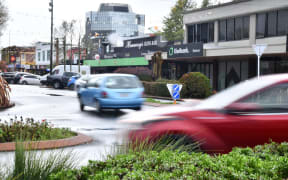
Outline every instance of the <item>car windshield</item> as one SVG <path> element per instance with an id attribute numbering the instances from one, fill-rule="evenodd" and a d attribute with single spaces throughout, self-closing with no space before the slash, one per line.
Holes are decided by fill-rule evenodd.
<path id="1" fill-rule="evenodd" d="M 113 77 L 108 77 L 105 84 L 106 87 L 112 89 L 125 89 L 140 88 L 141 86 L 140 82 L 139 81 L 136 77 L 124 76 L 117 76 Z"/>

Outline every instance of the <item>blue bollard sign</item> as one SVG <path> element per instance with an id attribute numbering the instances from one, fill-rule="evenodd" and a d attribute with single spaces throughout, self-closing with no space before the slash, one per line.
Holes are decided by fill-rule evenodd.
<path id="1" fill-rule="evenodd" d="M 167 87 L 170 93 L 171 97 L 175 100 L 181 99 L 180 98 L 180 94 L 182 87 L 182 85 L 180 84 L 167 84 Z"/>

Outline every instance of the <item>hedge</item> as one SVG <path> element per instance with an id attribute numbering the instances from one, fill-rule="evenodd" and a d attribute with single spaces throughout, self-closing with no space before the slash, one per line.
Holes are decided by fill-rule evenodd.
<path id="1" fill-rule="evenodd" d="M 288 179 L 288 144 L 286 143 L 278 144 L 272 143 L 262 146 L 258 146 L 253 149 L 249 148 L 236 148 L 228 154 L 213 156 L 201 153 L 192 153 L 164 150 L 159 152 L 153 151 L 148 151 L 132 152 L 109 157 L 106 161 L 89 161 L 89 164 L 79 169 L 64 171 L 50 176 L 50 179 L 55 180 L 62 180 L 66 179 L 75 180 L 94 179 L 92 180 L 103 179 L 115 180 L 126 179 L 136 180 L 157 179 L 163 180 L 170 179 L 254 179 Z"/>
<path id="2" fill-rule="evenodd" d="M 171 97 L 171 96 L 167 87 L 167 84 L 179 84 L 179 81 L 163 80 L 158 80 L 155 82 L 150 82 L 144 81 L 142 82 L 145 89 L 145 94 L 148 95 L 164 97 Z"/>

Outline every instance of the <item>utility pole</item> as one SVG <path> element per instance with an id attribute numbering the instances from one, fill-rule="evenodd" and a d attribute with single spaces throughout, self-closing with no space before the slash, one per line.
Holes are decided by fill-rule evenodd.
<path id="1" fill-rule="evenodd" d="M 52 71 L 53 57 L 53 0 L 51 0 L 49 4 L 50 8 L 49 7 L 49 12 L 51 12 L 51 35 L 50 50 L 50 75 L 52 75 Z"/>
<path id="2" fill-rule="evenodd" d="M 81 50 L 81 44 L 80 40 L 81 42 L 81 37 L 79 33 L 79 37 L 78 48 L 78 71 L 80 74 L 80 64 Z"/>
<path id="3" fill-rule="evenodd" d="M 63 43 L 63 47 L 64 61 L 64 72 L 66 72 L 66 36 L 64 36 Z"/>
<path id="4" fill-rule="evenodd" d="M 56 38 L 56 46 L 55 44 L 56 52 L 56 66 L 60 65 L 59 64 L 59 38 Z"/>

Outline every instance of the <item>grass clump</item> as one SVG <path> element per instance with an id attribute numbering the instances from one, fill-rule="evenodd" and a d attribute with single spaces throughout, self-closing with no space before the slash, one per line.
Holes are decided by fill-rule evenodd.
<path id="1" fill-rule="evenodd" d="M 70 169 L 76 167 L 75 155 L 71 151 L 66 153 L 62 150 L 46 152 L 42 151 L 43 152 L 32 151 L 28 149 L 25 149 L 23 142 L 16 142 L 16 147 L 14 159 L 13 167 L 9 169 L 7 168 L 5 173 L 2 174 L 2 179 L 11 180 L 47 180 L 51 174 L 56 173 Z"/>
<path id="2" fill-rule="evenodd" d="M 109 156 L 105 161 L 90 161 L 88 165 L 78 169 L 62 171 L 51 175 L 49 179 L 56 180 L 69 179 L 73 180 L 84 179 L 154 179 L 233 179 L 288 179 L 288 144 L 286 143 L 278 144 L 272 143 L 252 148 L 236 148 L 228 154 L 211 156 L 207 154 L 194 152 L 190 153 L 186 152 L 173 151 L 170 149 L 164 149 L 160 151 L 149 150 L 131 151 L 113 156 Z"/>
<path id="3" fill-rule="evenodd" d="M 49 124 L 46 120 L 42 120 L 41 122 L 36 121 L 35 122 L 33 118 L 28 118 L 24 120 L 21 116 L 19 120 L 18 120 L 16 116 L 14 119 L 10 119 L 10 121 L 4 121 L 0 119 L 0 143 L 10 142 L 14 142 L 18 138 L 20 138 L 18 134 L 21 134 L 21 139 L 25 140 L 26 141 L 32 141 L 51 140 L 68 138 L 76 135 L 77 134 L 73 132 L 66 128 L 53 128 L 51 124 Z"/>

